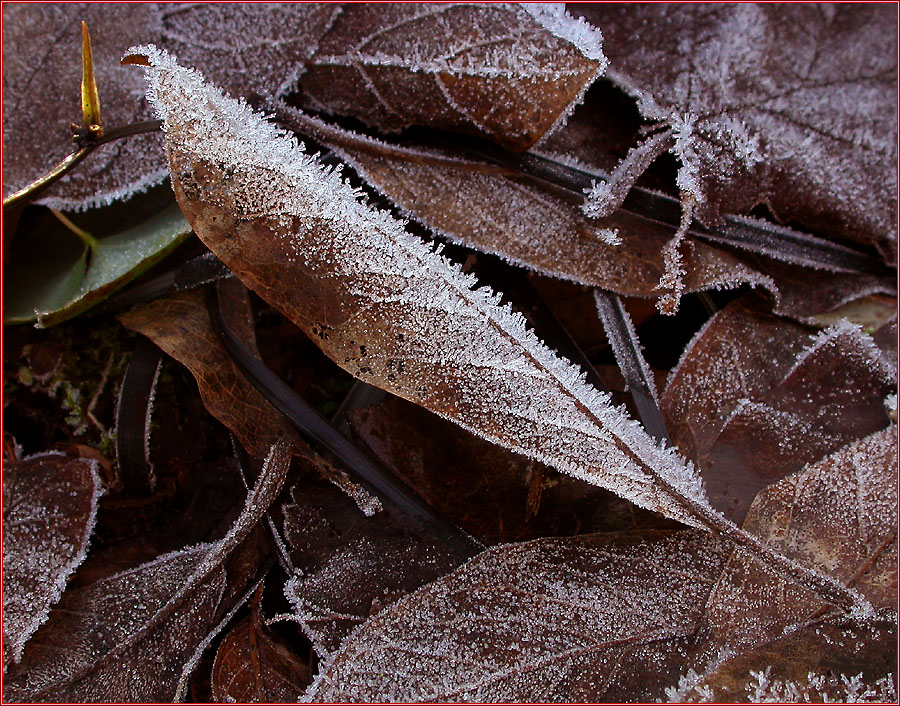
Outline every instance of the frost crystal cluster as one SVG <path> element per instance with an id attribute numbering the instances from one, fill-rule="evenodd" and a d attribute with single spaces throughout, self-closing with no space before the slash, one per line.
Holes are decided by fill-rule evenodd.
<path id="1" fill-rule="evenodd" d="M 147 58 L 148 97 L 165 123 L 170 167 L 179 203 L 198 234 L 244 281 L 307 331 L 332 358 L 356 376 L 420 404 L 490 440 L 608 489 L 636 503 L 697 526 L 696 508 L 708 508 L 698 474 L 673 452 L 659 447 L 605 395 L 587 385 L 581 372 L 546 348 L 526 327 L 524 318 L 407 231 L 402 223 L 361 203 L 361 195 L 342 181 L 339 173 L 323 169 L 289 137 L 240 102 L 227 98 L 194 71 L 178 66 L 173 58 L 151 46 L 131 50 Z M 297 280 L 296 287 L 272 287 L 280 277 Z"/>

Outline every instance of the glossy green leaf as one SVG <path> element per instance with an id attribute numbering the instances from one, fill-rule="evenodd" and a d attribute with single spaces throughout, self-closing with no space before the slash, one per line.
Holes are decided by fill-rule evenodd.
<path id="1" fill-rule="evenodd" d="M 4 276 L 4 324 L 21 323 L 37 320 L 40 326 L 51 326 L 74 317 L 93 306 L 164 258 L 191 234 L 191 229 L 176 205 L 172 204 L 131 227 L 118 227 L 101 224 L 93 232 L 99 245 L 91 251 L 48 212 L 37 217 L 33 226 L 18 234 Z M 99 220 L 108 209 L 97 210 L 92 220 Z M 111 216 L 105 221 L 116 222 Z M 112 231 L 104 236 L 102 230 Z"/>

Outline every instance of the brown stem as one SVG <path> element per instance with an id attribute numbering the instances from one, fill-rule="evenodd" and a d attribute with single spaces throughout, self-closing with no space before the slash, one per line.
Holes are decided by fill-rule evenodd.
<path id="1" fill-rule="evenodd" d="M 157 120 L 135 123 L 120 127 L 107 132 L 101 137 L 82 146 L 64 159 L 48 172 L 2 201 L 3 209 L 32 200 L 68 173 L 87 156 L 97 148 L 109 142 L 129 136 L 157 131 L 163 123 Z"/>

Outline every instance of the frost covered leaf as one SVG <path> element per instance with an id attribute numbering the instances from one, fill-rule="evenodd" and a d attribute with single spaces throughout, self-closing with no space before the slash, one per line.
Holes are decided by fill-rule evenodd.
<path id="1" fill-rule="evenodd" d="M 352 374 L 429 409 L 498 444 L 609 490 L 635 503 L 696 527 L 716 528 L 737 542 L 751 545 L 770 562 L 848 608 L 859 599 L 834 581 L 786 563 L 731 525 L 708 504 L 698 473 L 674 452 L 657 446 L 638 424 L 610 404 L 610 398 L 585 383 L 583 373 L 548 350 L 526 326 L 524 320 L 487 288 L 474 289 L 476 282 L 405 230 L 402 223 L 361 203 L 359 194 L 334 173 L 321 167 L 292 140 L 241 103 L 227 98 L 193 71 L 179 66 L 165 53 L 151 46 L 132 49 L 132 59 L 145 64 L 151 99 L 165 123 L 170 170 L 179 204 L 200 237 L 246 285 L 290 318 L 334 360 Z"/>
<path id="2" fill-rule="evenodd" d="M 845 620 L 812 623 L 726 661 L 704 677 L 693 672 L 681 678 L 680 684 L 666 691 L 671 702 L 697 702 L 712 701 L 724 703 L 774 701 L 779 702 L 896 702 L 896 624 L 892 622 L 861 623 Z"/>
<path id="3" fill-rule="evenodd" d="M 151 302 L 121 315 L 120 319 L 124 325 L 147 336 L 167 353 L 190 369 L 197 381 L 204 404 L 208 411 L 234 433 L 251 456 L 263 458 L 277 438 L 296 436 L 294 430 L 281 414 L 274 409 L 239 370 L 213 331 L 202 292 L 188 291 Z M 246 290 L 237 281 L 226 285 L 227 296 L 221 298 L 229 327 L 248 345 L 256 347 L 249 301 Z"/>
<path id="4" fill-rule="evenodd" d="M 643 532 L 541 540 L 492 548 L 456 571 L 401 600 L 366 622 L 324 667 L 306 696 L 311 701 L 572 701 L 643 701 L 661 698 L 674 673 L 711 672 L 728 656 L 752 651 L 809 622 L 824 605 L 811 592 L 789 585 L 741 549 L 730 548 L 712 535 L 693 532 Z M 744 527 L 783 552 L 857 584 L 879 607 L 893 606 L 895 591 L 896 428 L 890 428 L 853 445 L 760 493 Z M 829 635 L 820 633 L 817 648 L 827 651 Z"/>
<path id="5" fill-rule="evenodd" d="M 520 6 L 501 4 L 371 4 L 347 4 L 329 32 L 324 36 L 301 81 L 302 100 L 313 109 L 356 117 L 382 130 L 395 130 L 412 125 L 424 125 L 478 134 L 515 149 L 526 149 L 561 122 L 606 65 L 599 31 L 568 16 L 560 6 Z"/>
<path id="6" fill-rule="evenodd" d="M 448 151 L 394 147 L 329 126 L 286 108 L 278 113 L 290 127 L 295 124 L 327 143 L 367 181 L 394 202 L 407 215 L 455 243 L 500 256 L 509 261 L 549 275 L 592 286 L 597 286 L 628 296 L 656 296 L 664 268 L 662 250 L 672 233 L 668 226 L 621 211 L 603 220 L 588 219 L 577 206 L 535 185 L 521 181 L 488 164 Z M 747 284 L 775 289 L 768 277 L 741 263 L 734 256 L 694 240 L 684 248 L 686 291 L 729 288 Z M 355 149 L 345 144 L 352 139 L 368 147 Z"/>
<path id="7" fill-rule="evenodd" d="M 871 339 L 856 327 L 844 321 L 814 338 L 809 329 L 772 316 L 758 298 L 751 297 L 736 301 L 717 314 L 695 337 L 671 375 L 660 403 L 674 444 L 699 465 L 714 506 L 736 521 L 741 521 L 757 491 L 856 439 L 877 431 L 889 424 L 882 401 L 894 385 L 895 377 Z"/>
<path id="8" fill-rule="evenodd" d="M 404 701 L 579 702 L 631 700 L 667 682 L 669 671 L 678 670 L 724 556 L 723 546 L 705 533 L 688 532 L 599 535 L 543 540 L 492 548 L 448 576 L 433 583 L 372 618 L 343 644 L 339 653 L 323 669 L 306 696 L 314 702 Z"/>
<path id="9" fill-rule="evenodd" d="M 803 564 L 817 566 L 862 591 L 875 607 L 891 611 L 896 604 L 897 578 L 896 510 L 897 502 L 896 455 L 897 427 L 893 426 L 851 444 L 760 492 L 750 509 L 743 527 L 773 547 Z M 791 632 L 790 625 L 801 625 L 822 616 L 824 605 L 812 594 L 773 575 L 741 550 L 733 552 L 709 600 L 704 623 L 716 639 L 698 647 L 690 663 L 699 674 L 710 670 L 723 660 L 722 644 L 739 654 Z M 775 596 L 777 611 L 770 610 Z"/>
<path id="10" fill-rule="evenodd" d="M 644 118 L 669 125 L 674 131 L 674 153 L 681 163 L 678 185 L 700 204 L 700 219 L 714 219 L 718 213 L 744 213 L 757 204 L 766 203 L 780 220 L 795 219 L 811 229 L 879 245 L 888 263 L 895 258 L 896 154 L 896 16 L 887 6 L 745 5 L 696 5 L 586 6 L 578 10 L 605 33 L 605 49 L 613 66 L 607 76 L 634 97 Z"/>
<path id="11" fill-rule="evenodd" d="M 29 644 L 19 669 L 12 670 L 4 681 L 4 699 L 12 701 L 170 700 L 183 663 L 213 625 L 213 616 L 222 596 L 225 580 L 224 572 L 218 570 L 202 583 L 169 619 L 148 635 L 143 634 L 146 623 L 176 596 L 184 581 L 203 561 L 211 547 L 201 546 L 167 555 L 131 570 L 66 593 L 58 608 Z"/>
<path id="12" fill-rule="evenodd" d="M 82 4 L 14 5 L 3 6 L 3 94 L 14 98 L 3 103 L 3 157 L 4 197 L 34 181 L 72 151 L 71 124 L 79 121 L 81 21 L 85 21 L 91 32 L 93 61 L 104 120 L 110 128 L 150 118 L 146 102 L 140 99 L 140 81 L 118 63 L 121 53 L 139 36 L 154 37 L 155 9 L 150 3 L 120 3 L 105 5 Z M 49 191 L 43 202 L 57 208 L 100 206 L 122 192 L 132 193 L 164 180 L 166 167 L 159 155 L 161 141 L 158 135 L 143 135 L 112 143 L 96 151 L 85 163 Z M 71 111 L 62 108 L 68 95 Z"/>
<path id="13" fill-rule="evenodd" d="M 96 518 L 97 500 L 102 490 L 97 472 L 98 462 L 47 453 L 3 465 L 3 654 L 4 672 L 12 661 L 19 661 L 28 640 L 45 620 L 51 608 L 59 599 L 71 574 L 84 559 Z"/>
<path id="14" fill-rule="evenodd" d="M 354 628 L 383 607 L 457 567 L 464 560 L 389 505 L 368 518 L 356 509 L 348 498 L 313 474 L 305 474 L 291 491 L 293 502 L 283 505 L 284 533 L 296 572 L 285 585 L 285 594 L 293 607 L 294 618 L 300 625 L 321 658 L 330 655 Z"/>
<path id="15" fill-rule="evenodd" d="M 282 95 L 294 89 L 307 61 L 316 50 L 321 37 L 330 29 L 343 10 L 338 3 L 240 3 L 236 5 L 198 3 L 194 4 L 164 4 L 159 7 L 160 45 L 176 55 L 187 64 L 204 65 L 207 78 L 237 97 L 253 94 Z M 132 41 L 146 41 L 138 37 L 132 37 Z"/>
<path id="16" fill-rule="evenodd" d="M 10 260 L 4 265 L 4 323 L 19 323 L 37 320 L 43 326 L 54 325 L 82 313 L 140 275 L 173 251 L 191 235 L 191 230 L 177 206 L 173 204 L 140 222 L 120 228 L 120 214 L 94 212 L 76 220 L 98 225 L 96 230 L 88 226 L 98 245 L 90 249 L 75 235 L 48 213 L 40 215 L 40 224 L 13 242 Z M 142 208 L 130 202 L 119 208 Z M 135 223 L 135 218 L 128 218 L 128 224 Z"/>
<path id="17" fill-rule="evenodd" d="M 897 555 L 895 528 L 897 503 L 896 454 L 897 426 L 892 426 L 852 442 L 826 457 L 761 492 L 748 513 L 744 528 L 760 536 L 787 555 L 807 565 L 820 566 L 847 583 L 851 583 L 876 606 L 888 608 L 895 604 L 897 585 L 896 567 Z"/>
<path id="18" fill-rule="evenodd" d="M 106 5 L 86 4 L 3 5 L 3 93 L 9 98 L 3 105 L 3 159 L 4 197 L 32 182 L 73 151 L 70 124 L 79 120 L 81 21 L 85 21 L 91 30 L 94 65 L 105 126 L 117 127 L 151 118 L 139 75 L 118 63 L 124 51 L 135 42 L 156 42 L 177 52 L 179 56 L 207 67 L 225 89 L 240 95 L 279 93 L 291 87 L 340 7 L 332 5 L 294 4 L 157 5 L 150 3 L 115 3 Z M 73 172 L 49 190 L 41 202 L 57 208 L 78 209 L 103 205 L 162 181 L 167 172 L 159 135 L 143 135 L 117 141 L 97 150 Z M 71 112 L 63 108 L 68 95 Z"/>
<path id="19" fill-rule="evenodd" d="M 243 510 L 225 536 L 217 542 L 167 554 L 138 567 L 67 592 L 46 623 L 28 643 L 21 663 L 11 670 L 4 682 L 4 699 L 10 701 L 171 701 L 185 665 L 192 661 L 194 651 L 213 628 L 220 604 L 230 591 L 223 563 L 250 533 L 279 492 L 290 462 L 289 445 L 279 441 L 270 451 L 254 489 L 249 493 Z"/>
<path id="20" fill-rule="evenodd" d="M 552 353 L 525 327 L 524 320 L 487 289 L 474 289 L 475 281 L 403 229 L 402 223 L 366 207 L 337 174 L 325 171 L 284 136 L 245 106 L 224 97 L 195 73 L 177 66 L 153 47 L 140 49 L 154 66 L 147 69 L 151 97 L 165 121 L 173 185 L 183 211 L 205 243 L 250 287 L 304 330 L 336 362 L 357 377 L 425 407 L 490 440 L 616 492 L 638 504 L 694 525 L 704 525 L 695 512 L 706 503 L 697 477 L 678 457 L 657 447 L 635 423 L 609 404 L 609 397 L 585 385 L 578 370 Z"/>
<path id="21" fill-rule="evenodd" d="M 296 702 L 310 681 L 309 665 L 305 663 L 275 636 L 266 625 L 257 605 L 253 605 L 249 614 L 231 629 L 217 650 L 211 678 L 213 697 L 217 702 L 248 702 L 255 703 Z"/>

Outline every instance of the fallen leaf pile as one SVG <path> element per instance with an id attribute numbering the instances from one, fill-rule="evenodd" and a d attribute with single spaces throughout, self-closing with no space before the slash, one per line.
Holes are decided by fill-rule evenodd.
<path id="1" fill-rule="evenodd" d="M 4 5 L 4 197 L 29 186 L 71 152 L 76 118 L 58 107 L 81 83 L 81 20 L 89 26 L 104 128 L 139 132 L 106 142 L 28 204 L 4 206 L 3 698 L 8 701 L 393 702 L 883 701 L 896 699 L 897 433 L 895 16 L 885 6 L 591 6 L 390 3 L 278 5 Z"/>

